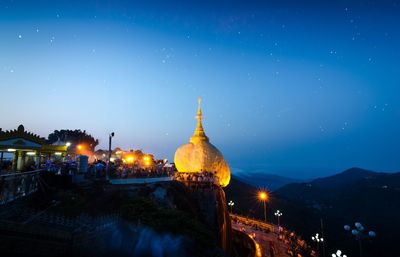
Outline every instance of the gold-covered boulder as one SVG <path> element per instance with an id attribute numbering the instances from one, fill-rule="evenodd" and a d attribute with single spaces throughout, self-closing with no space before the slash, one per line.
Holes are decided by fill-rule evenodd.
<path id="1" fill-rule="evenodd" d="M 209 142 L 209 138 L 205 134 L 202 124 L 202 114 L 200 104 L 200 97 L 199 100 L 199 104 L 196 118 L 197 120 L 197 126 L 193 136 L 190 138 L 190 142 L 181 146 L 175 151 L 174 162 L 178 172 L 192 173 L 201 172 L 214 172 L 218 180 L 217 182 L 220 186 L 224 187 L 228 185 L 230 181 L 230 169 L 222 154 L 214 145 Z"/>

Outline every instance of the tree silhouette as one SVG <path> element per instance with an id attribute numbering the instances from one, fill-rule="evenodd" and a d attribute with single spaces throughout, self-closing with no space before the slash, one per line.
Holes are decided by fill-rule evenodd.
<path id="1" fill-rule="evenodd" d="M 77 129 L 75 130 L 64 129 L 60 130 L 56 130 L 52 133 L 48 135 L 48 139 L 47 140 L 50 144 L 58 141 L 59 140 L 63 142 L 69 142 L 73 145 L 77 145 L 83 143 L 87 145 L 91 151 L 94 151 L 95 147 L 99 144 L 99 140 L 94 138 L 93 136 L 89 134 L 84 130 Z"/>

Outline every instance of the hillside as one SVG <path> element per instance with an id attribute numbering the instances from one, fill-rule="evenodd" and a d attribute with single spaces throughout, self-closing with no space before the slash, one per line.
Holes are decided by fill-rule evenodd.
<path id="1" fill-rule="evenodd" d="M 352 225 L 357 221 L 363 223 L 367 230 L 375 230 L 378 236 L 372 241 L 364 241 L 365 252 L 364 257 L 371 256 L 398 256 L 396 247 L 392 243 L 392 238 L 400 228 L 398 217 L 400 213 L 400 173 L 381 173 L 353 168 L 329 177 L 319 178 L 307 183 L 294 183 L 286 185 L 271 194 L 268 206 L 269 217 L 272 219 L 274 210 L 279 209 L 284 213 L 281 219 L 282 224 L 288 228 L 296 231 L 307 239 L 313 234 L 320 232 L 320 219 L 323 218 L 327 251 L 328 255 L 335 249 L 346 249 L 349 256 L 358 256 L 358 249 L 355 240 L 343 230 L 343 225 L 347 224 Z M 228 199 L 231 197 L 237 201 L 239 206 L 236 210 L 242 213 L 262 218 L 262 208 L 255 196 L 257 189 L 247 184 L 233 180 L 232 187 L 226 190 Z M 236 199 L 236 190 L 240 190 L 240 194 L 247 195 L 252 195 L 252 201 L 248 201 L 244 197 Z"/>

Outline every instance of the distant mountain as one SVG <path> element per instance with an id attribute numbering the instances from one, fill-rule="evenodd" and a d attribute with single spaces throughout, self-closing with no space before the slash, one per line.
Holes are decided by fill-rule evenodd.
<path id="1" fill-rule="evenodd" d="M 400 229 L 400 173 L 382 173 L 356 168 L 352 168 L 338 174 L 304 183 L 295 183 L 287 184 L 275 191 L 270 193 L 270 200 L 268 204 L 268 220 L 275 221 L 273 214 L 276 209 L 282 210 L 283 214 L 281 221 L 284 226 L 295 231 L 306 238 L 310 242 L 311 235 L 321 231 L 319 219 L 323 219 L 327 253 L 327 257 L 336 249 L 343 249 L 348 256 L 358 256 L 357 243 L 351 235 L 343 229 L 343 225 L 348 224 L 354 226 L 355 221 L 361 222 L 368 231 L 373 230 L 378 234 L 374 240 L 365 240 L 363 244 L 364 252 L 363 256 L 399 257 L 396 243 L 393 238 Z M 256 197 L 257 188 L 234 179 L 226 190 L 227 199 L 232 198 L 235 202 L 236 211 L 242 214 L 263 218 L 262 206 Z"/>
<path id="2" fill-rule="evenodd" d="M 381 173 L 367 170 L 359 168 L 351 168 L 343 172 L 332 176 L 321 178 L 316 179 L 311 182 L 311 184 L 316 186 L 333 188 L 346 186 L 352 183 L 359 181 L 363 179 L 373 179 L 386 174 L 387 173 Z"/>
<path id="3" fill-rule="evenodd" d="M 271 191 L 273 191 L 287 184 L 293 183 L 304 182 L 307 180 L 303 180 L 291 178 L 273 174 L 269 174 L 257 172 L 258 173 L 247 173 L 236 176 L 237 179 L 242 181 L 253 186 L 261 188 L 266 188 Z"/>
<path id="4" fill-rule="evenodd" d="M 336 198 L 338 193 L 340 194 L 348 191 L 352 189 L 360 188 L 367 189 L 363 188 L 368 184 L 371 187 L 382 187 L 389 183 L 392 177 L 396 177 L 396 173 L 386 173 L 376 172 L 358 168 L 352 168 L 340 173 L 328 177 L 318 178 L 309 182 L 303 183 L 294 183 L 288 184 L 276 190 L 276 193 L 292 200 L 303 201 L 306 203 L 312 203 L 318 200 L 330 197 Z"/>

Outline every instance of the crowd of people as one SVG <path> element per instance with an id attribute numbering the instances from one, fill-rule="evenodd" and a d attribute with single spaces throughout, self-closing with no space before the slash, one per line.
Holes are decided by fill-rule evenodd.
<path id="1" fill-rule="evenodd" d="M 28 160 L 20 171 L 21 172 L 26 172 L 38 170 L 44 170 L 60 174 L 73 174 L 73 172 L 77 170 L 77 166 L 76 163 L 69 160 L 64 162 L 60 161 L 54 161 L 49 159 L 44 162 L 43 162 L 38 165 L 35 161 L 30 159 L 31 160 Z M 15 172 L 13 168 L 13 162 L 8 160 L 1 162 L 0 164 L 0 168 L 1 174 L 13 173 Z"/>
<path id="2" fill-rule="evenodd" d="M 189 185 L 190 186 L 197 186 L 195 187 L 202 186 L 213 187 L 214 185 L 218 185 L 218 178 L 215 174 L 217 173 L 213 172 L 202 171 L 200 172 L 177 172 L 175 175 L 175 180 L 182 182 Z"/>
<path id="3" fill-rule="evenodd" d="M 59 175 L 72 175 L 76 173 L 78 169 L 78 166 L 76 162 L 69 159 L 69 160 L 63 162 L 61 161 L 53 161 L 49 159 L 48 160 L 40 165 L 40 169 L 55 173 Z"/>
<path id="4" fill-rule="evenodd" d="M 121 162 L 111 162 L 110 164 L 108 177 L 112 179 L 146 178 L 161 177 L 174 177 L 176 181 L 182 182 L 191 187 L 213 187 L 214 185 L 218 185 L 218 178 L 215 172 L 202 171 L 200 172 L 177 172 L 175 167 L 173 164 L 163 163 L 155 163 L 151 166 L 145 167 L 136 164 L 132 165 L 128 165 Z M 39 165 L 39 169 L 60 175 L 71 175 L 82 174 L 89 179 L 103 179 L 107 177 L 107 163 L 101 160 L 96 161 L 91 163 L 87 163 L 84 169 L 81 168 L 79 162 L 73 161 L 69 159 L 62 161 L 55 161 L 49 159 Z M 35 163 L 29 163 L 32 164 L 24 171 L 36 170 L 38 168 Z M 3 167 L 11 167 L 11 163 L 4 162 Z"/>
<path id="5" fill-rule="evenodd" d="M 130 167 L 128 166 L 121 166 L 114 168 L 112 173 L 111 174 L 112 177 L 119 178 L 139 178 L 160 177 L 171 176 L 174 174 L 174 170 L 168 168 L 161 164 L 159 164 L 151 168 L 144 168 L 137 166 Z"/>
<path id="6" fill-rule="evenodd" d="M 169 176 L 173 176 L 175 172 L 175 168 L 163 164 L 159 164 L 149 167 L 145 168 L 138 165 L 127 165 L 120 163 L 111 163 L 109 169 L 109 177 L 112 179 L 144 178 L 159 177 Z M 100 160 L 88 165 L 87 176 L 91 177 L 100 178 L 106 177 L 107 169 L 107 164 L 103 161 Z"/>

